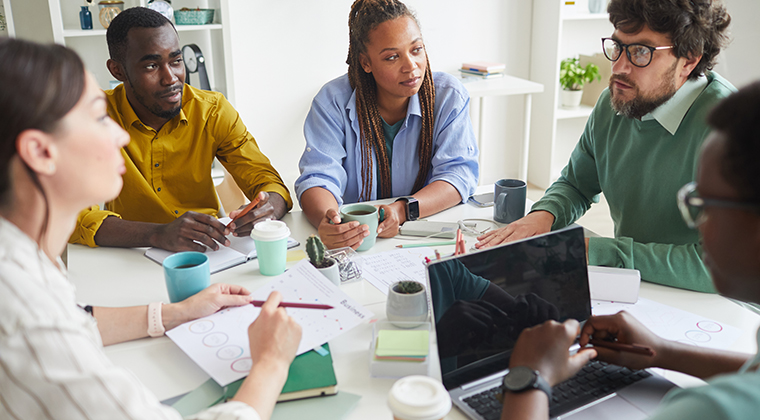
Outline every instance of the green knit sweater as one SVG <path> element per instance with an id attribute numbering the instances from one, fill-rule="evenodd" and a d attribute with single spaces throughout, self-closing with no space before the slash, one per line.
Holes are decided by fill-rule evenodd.
<path id="1" fill-rule="evenodd" d="M 709 131 L 705 117 L 716 103 L 736 90 L 729 82 L 715 73 L 707 73 L 708 84 L 689 109 L 674 136 L 654 120 L 642 121 L 618 115 L 611 107 L 609 90 L 605 90 L 600 97 L 586 125 L 584 132 L 560 178 L 549 188 L 543 198 L 534 205 L 532 210 L 546 210 L 555 216 L 554 229 L 562 228 L 574 222 L 588 210 L 592 202 L 598 202 L 598 194 L 604 191 L 615 227 L 615 238 L 591 238 L 589 244 L 589 264 L 594 265 L 638 269 L 643 280 L 676 287 L 706 292 L 715 292 L 708 271 L 701 259 L 702 252 L 698 232 L 687 227 L 681 217 L 677 205 L 676 194 L 680 187 L 693 180 L 700 148 Z"/>

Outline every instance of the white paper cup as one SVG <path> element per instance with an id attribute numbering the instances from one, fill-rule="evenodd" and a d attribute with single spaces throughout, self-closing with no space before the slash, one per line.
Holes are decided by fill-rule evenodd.
<path id="1" fill-rule="evenodd" d="M 389 392 L 388 399 L 388 404 L 393 414 L 395 420 L 440 420 L 448 414 L 452 405 L 449 394 L 441 382 L 427 376 L 413 375 L 402 378 L 396 381 Z"/>

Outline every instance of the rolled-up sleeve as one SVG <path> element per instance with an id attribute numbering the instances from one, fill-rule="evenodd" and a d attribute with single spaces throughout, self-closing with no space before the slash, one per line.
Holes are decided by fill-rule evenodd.
<path id="1" fill-rule="evenodd" d="M 76 226 L 69 240 L 70 243 L 87 245 L 91 247 L 97 247 L 94 237 L 105 219 L 110 216 L 121 217 L 119 214 L 106 210 L 101 210 L 99 206 L 95 205 L 81 211 L 78 216 Z"/>

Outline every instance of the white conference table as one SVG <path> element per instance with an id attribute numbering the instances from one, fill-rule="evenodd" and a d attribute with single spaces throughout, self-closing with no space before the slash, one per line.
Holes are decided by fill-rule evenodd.
<path id="1" fill-rule="evenodd" d="M 100 306 L 119 306 L 142 305 L 157 301 L 169 302 L 161 266 L 143 256 L 144 249 L 89 248 L 79 245 L 68 245 L 68 263 L 69 277 L 77 288 L 77 301 Z M 114 363 L 131 370 L 161 401 L 193 390 L 209 378 L 197 365 L 166 337 L 142 339 L 106 347 L 105 352 Z M 347 415 L 347 419 L 390 419 L 391 415 L 386 403 L 387 393 L 395 380 L 371 378 L 369 372 L 369 344 L 372 338 L 372 324 L 362 324 L 330 342 L 339 389 L 362 396 L 355 408 Z M 741 329 L 743 333 L 738 341 L 732 346 L 732 350 L 750 353 L 756 352 L 755 332 L 760 324 L 760 316 L 720 296 L 681 290 L 642 282 L 640 296 L 685 310 Z M 252 291 L 268 282 L 272 278 L 260 275 L 257 260 L 252 260 L 247 263 L 212 275 L 210 281 L 240 284 Z M 385 295 L 363 280 L 341 285 L 341 289 L 373 312 L 379 321 L 385 318 Z M 428 218 L 437 221 L 456 221 L 462 219 L 492 219 L 492 208 L 477 208 L 470 204 L 463 204 Z M 302 212 L 293 212 L 283 218 L 291 230 L 293 236 L 303 244 L 307 236 L 315 231 Z M 394 239 L 380 239 L 368 253 L 392 250 L 396 245 L 410 241 Z M 689 386 L 700 383 L 697 379 L 673 372 L 666 372 L 669 378 L 680 385 Z M 465 415 L 453 408 L 447 419 L 465 419 Z M 472 236 L 465 236 L 468 252 L 477 240 Z M 439 247 L 442 253 L 453 253 L 453 246 Z M 479 221 L 478 229 L 483 229 L 491 224 Z"/>

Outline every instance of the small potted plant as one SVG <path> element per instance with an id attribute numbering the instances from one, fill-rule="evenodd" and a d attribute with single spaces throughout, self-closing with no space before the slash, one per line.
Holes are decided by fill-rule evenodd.
<path id="1" fill-rule="evenodd" d="M 561 95 L 561 103 L 563 107 L 570 108 L 576 108 L 580 105 L 584 84 L 596 80 L 601 80 L 599 69 L 595 64 L 589 62 L 585 67 L 581 67 L 578 58 L 567 58 L 561 61 L 560 70 L 560 84 L 562 88 Z"/>
<path id="2" fill-rule="evenodd" d="M 386 315 L 388 320 L 398 327 L 405 328 L 412 328 L 418 326 L 427 321 L 428 315 L 428 305 L 424 285 L 416 281 L 408 280 L 393 283 L 390 287 L 386 304 Z"/>
<path id="3" fill-rule="evenodd" d="M 340 275 L 339 266 L 334 259 L 325 256 L 325 246 L 319 237 L 315 235 L 310 235 L 307 239 L 305 248 L 310 261 L 312 265 L 333 283 L 337 286 L 340 286 Z"/>

